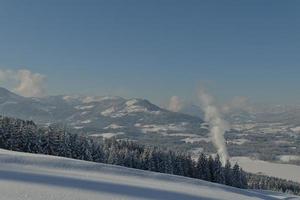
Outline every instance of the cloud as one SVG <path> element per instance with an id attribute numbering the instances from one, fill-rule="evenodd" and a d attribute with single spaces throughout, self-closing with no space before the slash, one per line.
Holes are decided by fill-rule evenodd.
<path id="1" fill-rule="evenodd" d="M 23 96 L 30 97 L 41 97 L 46 95 L 46 86 L 45 88 L 46 77 L 43 75 L 38 73 L 34 73 L 30 71 L 25 69 L 17 70 L 1 70 L 0 68 L 0 81 L 1 85 L 6 85 L 15 92 Z"/>
<path id="2" fill-rule="evenodd" d="M 13 72 L 10 70 L 1 70 L 0 68 L 0 83 L 3 84 L 8 81 L 13 77 Z"/>
<path id="3" fill-rule="evenodd" d="M 183 109 L 184 103 L 178 96 L 172 96 L 170 99 L 168 107 L 168 110 L 175 112 L 177 112 L 181 111 L 182 107 Z"/>

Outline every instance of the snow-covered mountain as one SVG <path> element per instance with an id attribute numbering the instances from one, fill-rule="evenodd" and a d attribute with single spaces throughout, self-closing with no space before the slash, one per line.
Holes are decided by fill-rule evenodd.
<path id="1" fill-rule="evenodd" d="M 240 106 L 231 108 L 225 106 L 221 108 L 224 119 L 232 124 L 249 123 L 283 123 L 291 125 L 300 125 L 300 105 L 279 105 L 255 103 L 256 104 L 250 103 L 244 107 Z M 192 116 L 196 116 L 201 118 L 205 118 L 203 112 L 200 106 L 192 104 L 186 104 L 178 111 Z"/>
<path id="2" fill-rule="evenodd" d="M 299 197 L 278 193 L 262 191 L 243 190 L 199 180 L 171 175 L 156 173 L 103 164 L 89 162 L 51 156 L 40 155 L 14 152 L 0 149 L 0 200 L 15 200 L 19 199 L 26 200 L 55 200 L 59 199 L 64 200 L 76 200 L 87 199 L 91 200 L 95 199 L 100 200 L 120 199 L 125 200 L 188 200 L 230 200 L 234 199 L 253 200 L 264 199 L 264 200 L 287 199 L 299 199 Z"/>
<path id="3" fill-rule="evenodd" d="M 95 137 L 111 137 L 116 136 L 121 139 L 124 138 L 132 140 L 140 140 L 146 143 L 157 143 L 157 141 L 170 145 L 176 143 L 184 146 L 187 140 L 191 142 L 201 140 L 204 136 L 207 140 L 207 130 L 200 118 L 180 113 L 172 112 L 157 106 L 144 99 L 127 99 L 120 97 L 114 97 L 106 96 L 102 97 L 86 96 L 52 96 L 40 98 L 28 98 L 19 96 L 3 88 L 0 88 L 0 114 L 6 116 L 15 117 L 23 119 L 32 120 L 39 124 L 60 123 L 66 124 L 75 132 L 85 133 Z"/>

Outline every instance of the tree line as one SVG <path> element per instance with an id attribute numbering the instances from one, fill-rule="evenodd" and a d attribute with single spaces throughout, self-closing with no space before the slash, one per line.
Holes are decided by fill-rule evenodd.
<path id="1" fill-rule="evenodd" d="M 245 174 L 237 164 L 232 167 L 229 162 L 223 168 L 218 154 L 215 158 L 202 154 L 200 155 L 198 161 L 194 161 L 189 154 L 177 151 L 165 150 L 157 147 L 141 145 L 135 142 L 129 141 L 112 139 L 98 140 L 83 135 L 68 133 L 65 128 L 58 126 L 52 126 L 43 128 L 36 126 L 34 122 L 4 117 L 0 117 L 0 147 L 6 149 L 24 152 L 37 153 L 59 156 L 89 161 L 104 163 L 157 172 L 172 174 L 189 177 L 196 178 L 241 188 L 247 188 L 247 182 Z"/>
<path id="2" fill-rule="evenodd" d="M 214 157 L 201 154 L 197 160 L 192 159 L 190 154 L 183 152 L 143 145 L 131 141 L 111 139 L 100 140 L 91 138 L 85 135 L 68 133 L 65 128 L 61 126 L 39 127 L 32 121 L 28 121 L 0 116 L 0 148 L 24 152 L 46 154 L 102 163 L 117 165 L 133 168 L 183 176 L 194 178 L 241 188 L 272 189 L 278 191 L 299 191 L 300 186 L 296 185 L 292 188 L 286 185 L 290 182 L 285 182 L 281 180 L 277 187 L 268 188 L 266 184 L 260 184 L 261 179 L 256 178 L 261 176 L 251 176 L 243 171 L 237 163 L 232 166 L 229 161 L 223 167 L 218 155 Z M 273 178 L 272 180 L 277 183 L 279 179 Z M 261 187 L 256 187 L 257 184 Z"/>
<path id="3" fill-rule="evenodd" d="M 289 193 L 297 195 L 300 195 L 300 184 L 292 181 L 288 181 L 284 179 L 262 175 L 252 174 L 248 173 L 247 176 L 248 183 L 248 187 L 252 189 L 267 190 L 276 191 L 285 193 Z"/>

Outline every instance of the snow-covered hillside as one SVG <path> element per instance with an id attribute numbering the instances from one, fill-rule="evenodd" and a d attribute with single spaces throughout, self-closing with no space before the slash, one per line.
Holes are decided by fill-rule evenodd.
<path id="1" fill-rule="evenodd" d="M 244 170 L 248 172 L 264 174 L 264 175 L 276 177 L 293 181 L 298 182 L 300 182 L 300 166 L 296 165 L 287 164 L 275 163 L 267 162 L 265 161 L 252 159 L 248 157 L 232 157 L 231 160 L 232 163 L 238 162 L 238 163 Z"/>
<path id="2" fill-rule="evenodd" d="M 283 195 L 278 193 L 242 190 L 199 180 L 138 170 L 115 166 L 49 156 L 21 153 L 4 150 L 0 150 L 0 200 L 38 200 L 42 199 L 47 200 L 78 200 L 87 199 L 91 200 L 95 199 L 99 200 L 120 199 L 124 200 L 145 199 L 152 200 L 156 199 L 167 200 L 196 200 L 239 199 L 243 200 L 252 199 L 299 199 L 296 197 Z"/>

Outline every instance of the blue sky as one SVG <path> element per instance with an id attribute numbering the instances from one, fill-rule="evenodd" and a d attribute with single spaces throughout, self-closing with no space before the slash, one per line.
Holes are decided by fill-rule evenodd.
<path id="1" fill-rule="evenodd" d="M 108 94 L 129 97 L 143 97 L 158 103 L 166 102 L 171 96 L 176 95 L 188 100 L 192 99 L 199 84 L 207 84 L 211 92 L 221 99 L 229 99 L 235 96 L 248 96 L 252 101 L 283 103 L 299 103 L 300 95 L 300 1 L 292 0 L 287 1 L 265 0 L 231 1 L 164 0 L 160 1 L 126 0 L 93 1 L 83 0 L 53 0 L 37 1 L 0 0 L 0 69 L 26 69 L 46 75 L 49 94 L 74 93 L 104 95 Z"/>

